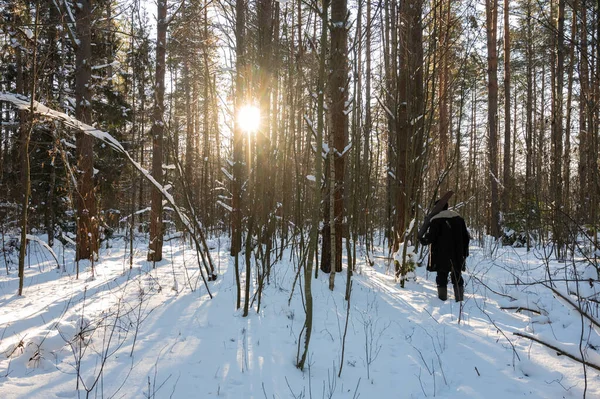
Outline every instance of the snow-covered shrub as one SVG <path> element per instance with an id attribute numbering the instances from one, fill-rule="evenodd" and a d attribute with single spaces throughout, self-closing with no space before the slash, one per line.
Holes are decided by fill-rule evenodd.
<path id="1" fill-rule="evenodd" d="M 504 228 L 502 236 L 502 241 L 503 245 L 507 246 L 520 247 L 524 247 L 526 243 L 526 232 L 518 232 L 510 228 Z"/>
<path id="2" fill-rule="evenodd" d="M 404 286 L 404 281 L 411 280 L 415 281 L 416 277 L 415 270 L 417 262 L 417 255 L 415 251 L 415 247 L 409 244 L 406 249 L 406 256 L 404 260 L 403 257 L 404 247 L 405 243 L 401 243 L 397 251 L 393 255 L 394 264 L 397 275 L 400 279 L 401 286 Z"/>

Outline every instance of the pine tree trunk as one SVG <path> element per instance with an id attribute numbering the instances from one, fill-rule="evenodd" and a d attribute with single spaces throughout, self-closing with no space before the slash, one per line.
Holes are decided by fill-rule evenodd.
<path id="1" fill-rule="evenodd" d="M 497 122 L 498 106 L 497 47 L 496 49 L 498 0 L 486 0 L 486 22 L 487 44 L 488 86 L 488 121 L 489 137 L 488 144 L 489 164 L 488 177 L 491 189 L 490 196 L 491 209 L 490 222 L 490 234 L 494 237 L 498 238 L 500 234 L 499 217 L 498 178 L 498 120 Z"/>
<path id="2" fill-rule="evenodd" d="M 331 4 L 331 68 L 330 83 L 331 103 L 330 107 L 331 117 L 331 133 L 333 137 L 333 160 L 334 178 L 331 185 L 333 192 L 333 216 L 335 232 L 331 231 L 335 236 L 335 255 L 332 259 L 336 272 L 342 272 L 342 240 L 344 224 L 344 179 L 345 157 L 341 155 L 344 151 L 348 140 L 348 117 L 346 111 L 348 92 L 347 25 L 347 0 L 333 0 Z"/>
<path id="3" fill-rule="evenodd" d="M 565 0 L 558 0 L 558 5 L 556 19 L 556 29 L 553 35 L 555 62 L 551 62 L 552 88 L 552 132 L 551 141 L 552 147 L 551 158 L 550 185 L 551 195 L 553 199 L 553 220 L 552 225 L 553 239 L 557 246 L 557 250 L 556 254 L 559 258 L 563 256 L 564 238 L 564 234 L 562 200 L 563 183 L 562 174 L 563 148 L 563 98 L 564 76 L 564 22 Z"/>
<path id="4" fill-rule="evenodd" d="M 49 186 L 46 204 L 45 221 L 45 225 L 47 234 L 48 244 L 51 248 L 54 244 L 55 224 L 54 199 L 54 195 L 56 187 L 56 155 L 58 151 L 58 146 L 57 144 L 58 140 L 53 134 L 52 140 L 53 144 L 51 161 L 49 165 L 50 169 Z"/>
<path id="5" fill-rule="evenodd" d="M 319 61 L 319 66 L 317 86 L 318 93 L 317 102 L 317 121 L 315 161 L 315 179 L 313 192 L 314 200 L 312 211 L 312 223 L 310 235 L 310 241 L 308 245 L 308 254 L 305 261 L 304 280 L 306 317 L 304 327 L 305 333 L 303 353 L 298 363 L 298 368 L 303 370 L 306 362 L 312 333 L 313 317 L 312 274 L 313 261 L 318 244 L 319 226 L 321 207 L 321 187 L 323 179 L 322 163 L 323 131 L 324 95 L 325 69 L 326 60 L 325 55 L 327 36 L 327 11 L 329 4 L 328 0 L 324 0 L 322 5 L 321 26 L 321 57 Z"/>
<path id="6" fill-rule="evenodd" d="M 210 73 L 208 52 L 207 48 L 203 48 L 203 71 L 204 87 L 203 110 L 203 118 L 204 142 L 202 159 L 201 164 L 203 168 L 202 184 L 201 187 L 203 192 L 199 195 L 200 201 L 200 206 L 204 216 L 201 220 L 207 225 L 211 225 L 212 207 L 214 203 L 210 197 L 213 191 L 209 180 L 211 165 L 210 137 L 211 131 L 211 111 L 210 106 L 211 102 L 210 93 L 211 80 Z M 204 36 L 208 41 L 208 20 L 206 15 L 208 6 L 204 5 Z"/>
<path id="7" fill-rule="evenodd" d="M 329 200 L 329 215 L 330 237 L 330 242 L 329 246 L 331 255 L 331 262 L 329 280 L 329 290 L 334 291 L 335 277 L 337 270 L 335 259 L 336 261 L 338 254 L 336 243 L 336 237 L 339 232 L 335 222 L 335 207 L 332 205 L 335 204 L 335 172 L 334 161 L 335 157 L 334 142 L 330 131 L 330 136 L 329 145 L 330 149 L 329 154 L 329 176 L 330 181 Z"/>
<path id="8" fill-rule="evenodd" d="M 93 137 L 78 131 L 76 135 L 77 171 L 77 240 L 76 260 L 91 259 L 98 250 L 98 225 L 93 170 Z M 91 88 L 91 69 L 92 11 L 95 5 L 95 0 L 80 0 L 75 8 L 76 32 L 79 43 L 76 50 L 76 64 L 75 87 L 76 104 L 75 115 L 78 121 L 92 125 L 91 110 L 92 93 Z"/>
<path id="9" fill-rule="evenodd" d="M 565 208 L 570 215 L 571 211 L 571 176 L 570 172 L 571 166 L 571 132 L 572 110 L 573 84 L 573 79 L 575 63 L 575 42 L 577 35 L 577 26 L 578 0 L 574 0 L 572 7 L 571 38 L 572 39 L 569 51 L 569 62 L 567 83 L 568 81 L 566 108 L 565 135 L 565 144 L 563 158 L 563 170 L 564 180 L 563 201 Z"/>
<path id="10" fill-rule="evenodd" d="M 157 0 L 157 37 L 155 82 L 153 117 L 153 123 L 151 131 L 152 139 L 152 176 L 160 185 L 163 181 L 163 172 L 162 168 L 163 160 L 164 111 L 165 76 L 166 62 L 167 5 L 166 0 Z M 163 235 L 164 234 L 163 219 L 162 193 L 155 187 L 151 188 L 150 237 L 149 250 L 147 260 L 153 262 L 157 262 L 162 260 Z"/>
<path id="11" fill-rule="evenodd" d="M 240 309 L 241 301 L 241 285 L 239 267 L 239 253 L 241 249 L 242 194 L 243 151 L 243 135 L 239 121 L 235 118 L 234 122 L 233 141 L 233 171 L 232 194 L 231 234 L 231 255 L 235 257 L 236 297 L 236 308 Z M 235 93 L 234 114 L 235 116 L 241 107 L 244 100 L 245 90 L 245 76 L 246 71 L 245 50 L 245 44 L 246 0 L 238 0 L 236 3 L 236 70 Z"/>
<path id="12" fill-rule="evenodd" d="M 33 112 L 30 116 L 24 111 L 19 111 L 19 130 L 20 152 L 21 213 L 20 228 L 21 228 L 20 241 L 18 270 L 19 282 L 18 294 L 20 297 L 23 293 L 25 261 L 27 246 L 28 213 L 30 190 L 30 175 L 29 152 L 30 131 L 29 126 L 33 117 Z M 22 50 L 17 47 L 17 91 L 21 94 L 25 94 L 23 72 L 25 68 L 25 63 L 22 56 Z"/>
<path id="13" fill-rule="evenodd" d="M 450 85 L 449 66 L 450 40 L 450 20 L 451 0 L 440 0 L 440 43 L 438 48 L 440 65 L 439 70 L 439 117 L 438 128 L 439 140 L 438 173 L 441 174 L 448 168 L 448 152 L 450 148 L 449 142 L 450 118 L 449 110 L 450 94 L 449 83 Z M 441 182 L 440 189 L 441 193 L 448 191 L 448 180 L 447 177 Z"/>
<path id="14" fill-rule="evenodd" d="M 536 175 L 535 185 L 536 194 L 535 192 L 536 213 L 539 211 L 539 201 L 543 198 L 544 182 L 543 168 L 544 166 L 543 162 L 545 155 L 544 145 L 546 140 L 545 133 L 546 127 L 545 106 L 540 106 L 541 109 L 539 122 L 535 126 L 537 134 L 534 133 L 536 150 L 535 159 L 535 165 L 536 169 L 534 174 Z M 534 106 L 534 110 L 538 107 L 537 103 L 545 104 L 546 63 L 542 63 L 541 74 L 541 89 L 537 95 L 536 93 L 536 101 Z M 534 83 L 534 87 L 537 93 L 537 75 L 534 75 L 536 80 Z M 540 234 L 544 235 L 544 230 L 541 228 Z"/>
<path id="15" fill-rule="evenodd" d="M 526 163 L 525 167 L 526 171 L 525 180 L 525 210 L 526 214 L 525 219 L 526 226 L 525 228 L 527 240 L 526 238 L 527 251 L 529 251 L 531 244 L 530 240 L 531 222 L 533 207 L 533 184 L 532 180 L 533 168 L 533 137 L 534 131 L 533 126 L 534 122 L 533 107 L 534 103 L 533 96 L 533 62 L 534 64 L 532 43 L 533 37 L 531 19 L 531 0 L 527 4 L 527 16 L 526 59 L 526 79 L 527 83 L 526 94 L 526 128 L 525 135 L 526 155 L 525 159 Z"/>
<path id="16" fill-rule="evenodd" d="M 417 197 L 421 164 L 420 156 L 423 146 L 423 76 L 422 71 L 423 59 L 421 13 L 422 9 L 422 0 L 411 0 L 402 3 L 399 9 L 399 63 L 396 135 L 396 180 L 397 184 L 396 201 L 396 220 L 393 250 L 397 250 L 401 242 L 406 241 L 406 235 L 409 221 L 413 212 L 412 206 Z M 397 276 L 400 271 L 396 270 Z"/>
<path id="17" fill-rule="evenodd" d="M 20 120 L 21 146 L 21 175 L 22 193 L 21 216 L 21 236 L 19 256 L 19 281 L 18 296 L 23 295 L 24 279 L 24 267 L 26 254 L 29 198 L 31 190 L 30 162 L 29 157 L 29 148 L 31 133 L 33 129 L 34 121 L 34 106 L 36 89 L 37 71 L 38 21 L 39 16 L 39 0 L 36 3 L 33 43 L 33 49 L 30 99 L 30 112 L 26 120 Z"/>
<path id="18" fill-rule="evenodd" d="M 385 106 L 386 104 L 385 114 L 388 131 L 387 162 L 386 169 L 387 169 L 386 182 L 387 186 L 386 217 L 387 222 L 386 231 L 386 237 L 388 240 L 388 244 L 392 251 L 396 251 L 397 240 L 396 240 L 398 220 L 394 216 L 397 211 L 397 206 L 396 200 L 399 195 L 398 188 L 398 178 L 396 149 L 397 143 L 397 130 L 398 78 L 397 74 L 398 68 L 397 64 L 398 58 L 397 18 L 396 13 L 397 2 L 393 0 L 385 0 L 384 7 L 384 15 L 382 15 L 384 59 L 385 83 Z"/>
<path id="19" fill-rule="evenodd" d="M 580 221 L 584 222 L 589 206 L 588 163 L 588 154 L 589 148 L 588 141 L 588 124 L 587 124 L 589 97 L 589 64 L 588 47 L 584 45 L 580 47 L 579 68 L 578 67 L 581 94 L 580 94 L 579 119 L 579 165 L 578 169 L 579 183 L 579 208 L 578 217 Z M 578 41 L 582 43 L 587 43 L 587 21 L 586 4 L 588 0 L 582 0 L 582 9 L 579 27 L 580 36 Z"/>
<path id="20" fill-rule="evenodd" d="M 256 193 L 258 200 L 256 205 L 258 217 L 257 230 L 259 234 L 259 242 L 270 247 L 272 239 L 273 222 L 269 215 L 273 208 L 272 202 L 273 194 L 271 186 L 271 168 L 272 162 L 271 153 L 271 117 L 274 116 L 271 112 L 273 47 L 273 6 L 271 0 L 259 0 L 257 4 L 258 32 L 258 41 L 257 46 L 258 54 L 259 78 L 258 84 L 259 102 L 261 114 L 261 123 L 256 136 L 257 144 L 257 182 Z M 262 268 L 266 271 L 268 267 L 269 256 L 267 252 L 262 259 Z M 298 3 L 298 14 L 301 15 L 300 3 Z"/>
<path id="21" fill-rule="evenodd" d="M 58 26 L 52 24 L 47 31 L 47 39 L 49 43 L 49 51 L 51 55 L 48 62 L 51 71 L 47 81 L 45 89 L 47 98 L 53 102 L 53 106 L 58 105 L 58 109 L 61 109 L 62 99 L 62 75 L 58 72 L 64 69 L 64 63 L 62 55 L 59 49 L 59 39 L 63 33 L 59 31 Z M 45 226 L 48 239 L 48 244 L 51 248 L 54 244 L 54 239 L 56 219 L 55 208 L 56 173 L 57 169 L 56 164 L 59 147 L 58 131 L 52 131 L 52 140 L 51 161 L 48 166 L 50 169 L 50 179 L 46 202 L 45 213 Z M 50 19 L 60 18 L 60 11 L 55 7 L 50 7 L 49 14 Z M 59 95 L 54 94 L 55 86 L 55 82 L 58 87 Z"/>
<path id="22" fill-rule="evenodd" d="M 317 86 L 318 95 L 317 100 L 317 127 L 316 150 L 316 156 L 320 158 L 316 161 L 319 169 L 315 171 L 320 173 L 315 177 L 319 192 L 318 199 L 319 209 L 323 214 L 322 246 L 320 268 L 324 273 L 329 273 L 331 269 L 331 258 L 328 243 L 330 239 L 328 227 L 329 223 L 327 218 L 328 214 L 324 209 L 328 209 L 326 204 L 328 201 L 323 197 L 322 192 L 325 188 L 325 184 L 328 179 L 324 178 L 321 166 L 323 163 L 323 141 L 325 129 L 325 82 L 326 74 L 325 70 L 327 58 L 328 21 L 330 0 L 323 0 L 322 6 L 321 25 L 321 41 L 319 65 L 319 70 Z M 315 270 L 315 279 L 318 272 L 318 267 Z M 325 163 L 325 170 L 327 170 L 327 163 Z"/>
<path id="23" fill-rule="evenodd" d="M 373 123 L 371 109 L 371 78 L 372 74 L 371 67 L 371 34 L 372 28 L 371 17 L 371 0 L 367 0 L 366 21 L 366 50 L 365 55 L 366 59 L 365 82 L 365 119 L 363 129 L 364 130 L 363 157 L 362 166 L 363 164 L 363 174 L 362 181 L 364 196 L 364 205 L 361 211 L 363 218 L 362 223 L 360 223 L 359 231 L 365 236 L 365 247 L 368 259 L 371 246 L 371 242 L 367 237 L 369 231 L 370 221 L 370 200 L 372 192 L 370 180 L 371 174 L 372 160 L 370 154 L 371 131 Z"/>
<path id="24" fill-rule="evenodd" d="M 504 96 L 505 100 L 504 113 L 504 143 L 503 166 L 503 183 L 504 187 L 502 191 L 502 210 L 505 215 L 510 210 L 511 192 L 512 187 L 511 172 L 511 108 L 511 75 L 510 54 L 511 56 L 510 39 L 509 10 L 510 0 L 504 0 L 504 79 Z"/>
<path id="25" fill-rule="evenodd" d="M 192 102 L 192 74 L 189 67 L 190 62 L 186 59 L 183 66 L 183 80 L 185 97 L 186 119 L 186 140 L 184 173 L 187 185 L 190 187 L 190 192 L 192 203 L 195 204 L 196 185 L 194 171 L 197 166 L 196 159 L 196 150 L 194 137 L 196 132 L 195 129 Z"/>
<path id="26" fill-rule="evenodd" d="M 599 160 L 598 156 L 600 149 L 600 107 L 597 105 L 600 104 L 600 4 L 596 3 L 595 16 L 595 28 L 596 32 L 595 51 L 595 71 L 593 74 L 593 86 L 595 90 L 593 101 L 594 106 L 589 120 L 593 121 L 593 126 L 590 130 L 591 135 L 590 156 L 590 170 L 594 171 L 591 183 L 591 207 L 590 221 L 593 226 L 594 248 L 598 249 L 600 240 L 598 232 L 599 228 L 599 222 L 598 218 L 599 214 L 598 208 L 600 200 L 600 179 Z M 600 277 L 600 268 L 598 268 L 598 251 L 595 251 L 594 261 Z"/>

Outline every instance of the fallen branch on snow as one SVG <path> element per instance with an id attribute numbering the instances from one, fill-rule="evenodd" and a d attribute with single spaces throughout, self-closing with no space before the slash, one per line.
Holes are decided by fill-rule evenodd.
<path id="1" fill-rule="evenodd" d="M 517 336 L 529 339 L 545 346 L 557 352 L 557 355 L 563 355 L 568 357 L 578 362 L 595 369 L 600 371 L 600 366 L 590 362 L 586 361 L 551 344 L 541 340 L 536 337 L 518 332 L 512 333 Z"/>
<path id="2" fill-rule="evenodd" d="M 595 318 L 582 310 L 578 303 L 576 303 L 570 298 L 566 296 L 559 291 L 555 288 L 545 284 L 542 284 L 551 290 L 558 296 L 570 305 L 576 310 L 584 317 L 588 319 L 594 326 L 600 329 L 600 322 Z"/>
<path id="3" fill-rule="evenodd" d="M 512 306 L 510 307 L 500 307 L 501 310 L 515 310 L 516 312 L 525 311 L 530 311 L 530 312 L 538 314 L 538 315 L 542 313 L 538 310 L 528 308 L 520 306 Z"/>

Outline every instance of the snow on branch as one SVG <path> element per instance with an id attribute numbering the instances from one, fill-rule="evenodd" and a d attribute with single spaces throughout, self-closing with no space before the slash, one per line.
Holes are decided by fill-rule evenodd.
<path id="1" fill-rule="evenodd" d="M 344 149 L 341 154 L 338 153 L 340 157 L 343 156 L 352 148 L 353 144 L 352 142 L 348 144 Z"/>
<path id="2" fill-rule="evenodd" d="M 500 188 L 503 189 L 505 188 L 501 181 L 498 178 L 491 170 L 489 172 L 490 176 L 494 179 Z"/>
<path id="3" fill-rule="evenodd" d="M 227 210 L 227 211 L 232 212 L 233 212 L 233 208 L 230 206 L 221 201 L 217 200 L 216 203 Z"/>
<path id="4" fill-rule="evenodd" d="M 233 181 L 235 180 L 232 174 L 227 171 L 223 166 L 221 169 L 223 173 L 229 180 Z"/>
<path id="5" fill-rule="evenodd" d="M 68 29 L 68 34 L 72 41 L 74 45 L 78 45 L 79 41 L 76 36 L 75 32 L 73 32 L 73 26 L 75 26 L 76 22 L 71 9 L 70 5 L 66 2 L 64 2 L 65 9 L 63 10 L 61 6 L 57 0 L 52 0 L 55 7 L 61 15 L 65 15 L 65 11 L 68 16 L 70 21 L 63 21 L 63 25 Z"/>
<path id="6" fill-rule="evenodd" d="M 151 208 L 150 207 L 146 207 L 146 208 L 139 210 L 133 213 L 134 214 L 127 215 L 123 217 L 119 220 L 119 223 L 122 223 L 126 221 L 133 215 L 138 215 L 144 213 L 150 212 Z"/>
<path id="7" fill-rule="evenodd" d="M 317 137 L 317 131 L 313 124 L 313 123 L 308 116 L 309 115 L 304 115 L 303 117 L 305 121 L 310 129 L 314 137 Z"/>
<path id="8" fill-rule="evenodd" d="M 379 97 L 376 97 L 377 101 L 384 110 L 388 115 L 391 119 L 396 119 L 394 114 L 392 112 L 383 102 Z"/>
<path id="9" fill-rule="evenodd" d="M 189 220 L 176 204 L 173 197 L 164 186 L 158 183 L 150 173 L 131 157 L 129 153 L 124 148 L 121 143 L 108 133 L 95 128 L 76 119 L 64 113 L 52 109 L 34 100 L 33 105 L 33 113 L 48 118 L 61 121 L 65 124 L 99 140 L 106 144 L 114 150 L 124 155 L 131 164 L 149 181 L 161 192 L 163 196 L 172 207 L 190 234 L 195 231 Z M 0 92 L 0 100 L 11 103 L 20 110 L 31 111 L 30 102 L 25 97 L 11 93 Z"/>
<path id="10" fill-rule="evenodd" d="M 27 240 L 36 242 L 46 249 L 47 249 L 54 259 L 58 267 L 59 268 L 60 268 L 60 264 L 57 256 L 53 249 L 45 242 L 36 236 L 30 234 L 26 234 L 26 238 Z"/>
<path id="11" fill-rule="evenodd" d="M 120 62 L 118 61 L 113 61 L 113 62 L 100 65 L 92 66 L 91 68 L 92 70 L 96 70 L 110 67 L 114 67 L 116 68 L 120 67 Z"/>

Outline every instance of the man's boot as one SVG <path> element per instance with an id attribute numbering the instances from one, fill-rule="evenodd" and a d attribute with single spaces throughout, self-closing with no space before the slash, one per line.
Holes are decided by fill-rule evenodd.
<path id="1" fill-rule="evenodd" d="M 437 287 L 438 293 L 438 298 L 442 300 L 442 301 L 446 301 L 447 299 L 447 286 L 439 286 Z"/>
<path id="2" fill-rule="evenodd" d="M 455 293 L 455 298 L 456 302 L 462 302 L 464 298 L 464 287 L 462 286 L 456 286 L 454 287 Z"/>

